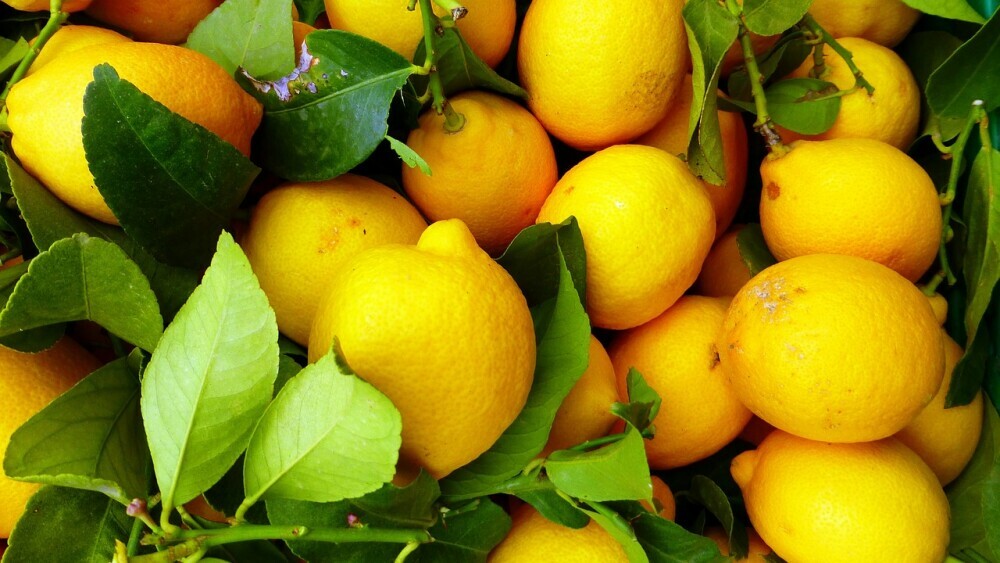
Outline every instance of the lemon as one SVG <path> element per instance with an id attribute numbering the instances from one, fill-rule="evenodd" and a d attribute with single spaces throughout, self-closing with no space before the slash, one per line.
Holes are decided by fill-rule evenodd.
<path id="1" fill-rule="evenodd" d="M 26 76 L 33 74 L 50 62 L 65 54 L 93 45 L 131 41 L 130 39 L 114 31 L 96 26 L 76 25 L 64 25 L 49 38 L 28 70 Z"/>
<path id="2" fill-rule="evenodd" d="M 532 382 L 535 360 L 535 341 L 532 320 L 525 299 L 511 276 L 480 249 L 466 226 L 458 220 L 436 222 L 426 229 L 415 246 L 385 245 L 358 253 L 331 278 L 327 297 L 319 305 L 309 342 L 309 360 L 314 361 L 326 354 L 337 337 L 347 361 L 360 376 L 386 394 L 400 411 L 403 425 L 400 457 L 403 466 L 423 467 L 437 479 L 474 459 L 492 445 L 523 408 Z"/>
<path id="3" fill-rule="evenodd" d="M 742 226 L 737 226 L 722 236 L 716 241 L 704 262 L 695 286 L 695 291 L 700 295 L 712 297 L 733 296 L 751 279 L 750 271 L 743 259 L 740 252 L 737 239 Z"/>
<path id="4" fill-rule="evenodd" d="M 251 138 L 262 116 L 262 107 L 212 60 L 202 54 L 179 47 L 149 43 L 120 42 L 92 46 L 66 53 L 14 86 L 7 101 L 8 124 L 13 134 L 12 148 L 26 170 L 36 177 L 64 202 L 79 211 L 104 222 L 117 224 L 117 220 L 97 190 L 85 156 L 81 128 L 84 92 L 93 79 L 94 67 L 108 62 L 121 77 L 173 111 L 213 132 L 245 154 L 249 154 Z"/>
<path id="5" fill-rule="evenodd" d="M 327 290 L 330 278 L 354 255 L 365 249 L 389 243 L 415 244 L 427 225 L 419 213 L 400 195 L 379 183 L 364 177 L 348 174 L 325 182 L 283 184 L 267 193 L 254 208 L 249 225 L 240 242 L 258 279 L 274 310 L 280 331 L 299 344 L 307 344 L 319 299 Z"/>
<path id="6" fill-rule="evenodd" d="M 828 253 L 852 255 L 879 262 L 895 270 L 911 281 L 917 281 L 936 259 L 941 236 L 941 211 L 937 192 L 932 180 L 920 166 L 903 152 L 883 142 L 869 139 L 834 139 L 823 141 L 799 141 L 791 143 L 791 150 L 782 156 L 769 155 L 760 167 L 764 187 L 760 203 L 761 226 L 768 247 L 779 260 L 810 254 Z"/>
<path id="7" fill-rule="evenodd" d="M 623 329 L 640 325 L 656 317 L 676 301 L 694 282 L 714 239 L 714 213 L 702 185 L 679 159 L 659 149 L 638 145 L 619 145 L 601 151 L 583 160 L 561 178 L 544 204 L 536 221 L 558 223 L 573 215 L 579 222 L 587 257 L 587 310 L 594 325 L 602 328 Z"/>
<path id="8" fill-rule="evenodd" d="M 915 24 L 920 13 L 907 5 L 901 0 L 813 0 L 808 11 L 822 27 L 834 37 L 860 37 L 888 47 L 893 47 L 901 41 Z"/>
<path id="9" fill-rule="evenodd" d="M 667 520 L 675 521 L 676 513 L 676 500 L 669 486 L 659 476 L 651 475 L 652 493 L 654 506 L 651 506 L 646 500 L 640 501 L 644 508 Z"/>
<path id="10" fill-rule="evenodd" d="M 765 557 L 772 554 L 772 550 L 760 537 L 753 529 L 747 529 L 748 541 L 748 553 L 747 557 L 734 560 L 739 561 L 747 561 L 757 563 L 766 563 Z M 705 536 L 713 540 L 718 546 L 722 554 L 726 555 L 730 553 L 730 545 L 728 536 L 723 528 L 716 527 L 705 530 Z"/>
<path id="11" fill-rule="evenodd" d="M 505 539 L 491 551 L 487 560 L 490 563 L 628 563 L 629 560 L 620 544 L 596 522 L 591 520 L 585 528 L 575 529 L 562 526 L 547 519 L 526 503 L 514 511 L 512 527 Z"/>
<path id="12" fill-rule="evenodd" d="M 136 40 L 170 44 L 183 43 L 197 24 L 222 3 L 222 0 L 93 0 L 86 13 L 97 20 L 131 33 Z"/>
<path id="13" fill-rule="evenodd" d="M 949 537 L 949 508 L 947 498 L 932 471 L 908 448 L 893 438 L 868 443 L 844 444 L 816 442 L 777 431 L 768 436 L 758 449 L 742 453 L 732 461 L 731 473 L 742 491 L 750 519 L 763 540 L 784 560 L 806 563 L 871 562 L 889 560 L 902 563 L 926 563 L 943 561 Z"/>
<path id="14" fill-rule="evenodd" d="M 485 92 L 465 92 L 449 99 L 453 108 L 466 118 L 461 130 L 452 132 L 445 129 L 445 118 L 431 109 L 420 118 L 420 125 L 409 134 L 407 144 L 429 164 L 432 174 L 428 176 L 418 169 L 403 165 L 402 179 L 405 190 L 416 206 L 432 221 L 457 218 L 465 222 L 481 246 L 491 254 L 500 254 L 522 229 L 533 224 L 543 203 L 557 181 L 558 175 L 554 151 L 545 130 L 527 110 L 503 97 Z"/>
<path id="15" fill-rule="evenodd" d="M 19 11 L 49 11 L 51 4 L 50 0 L 3 0 L 4 3 Z M 61 6 L 61 10 L 65 12 L 76 12 L 84 9 L 90 4 L 91 0 L 64 0 Z"/>
<path id="16" fill-rule="evenodd" d="M 521 83 L 530 94 L 529 107 L 551 134 L 577 149 L 595 150 L 631 140 L 647 131 L 665 116 L 680 86 L 688 64 L 687 42 L 681 15 L 683 0 L 635 0 L 628 2 L 609 2 L 585 3 L 574 0 L 534 0 L 527 11 L 521 31 L 518 49 L 518 67 Z"/>
<path id="17" fill-rule="evenodd" d="M 723 366 L 740 400 L 759 417 L 778 428 L 806 438 L 835 442 L 863 442 L 890 436 L 909 424 L 938 392 L 944 372 L 944 355 L 941 331 L 927 298 L 912 284 L 881 264 L 854 257 L 833 255 L 809 255 L 778 263 L 762 271 L 735 296 L 727 313 L 718 345 Z"/>

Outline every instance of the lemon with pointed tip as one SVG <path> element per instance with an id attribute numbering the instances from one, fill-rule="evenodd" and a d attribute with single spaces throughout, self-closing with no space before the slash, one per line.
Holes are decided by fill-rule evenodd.
<path id="1" fill-rule="evenodd" d="M 525 299 L 512 277 L 480 248 L 466 226 L 459 219 L 436 222 L 426 229 L 415 246 L 392 244 L 364 250 L 342 266 L 330 279 L 328 293 L 317 311 L 309 341 L 309 359 L 313 362 L 328 352 L 335 338 L 339 340 L 345 358 L 358 375 L 387 395 L 402 415 L 401 464 L 410 468 L 422 467 L 437 479 L 468 463 L 490 447 L 523 408 L 531 386 L 535 362 L 535 340 L 532 319 Z"/>
<path id="2" fill-rule="evenodd" d="M 52 61 L 68 53 L 93 45 L 131 41 L 130 39 L 112 30 L 95 26 L 79 25 L 64 25 L 49 38 L 28 70 L 25 76 L 30 76 Z"/>

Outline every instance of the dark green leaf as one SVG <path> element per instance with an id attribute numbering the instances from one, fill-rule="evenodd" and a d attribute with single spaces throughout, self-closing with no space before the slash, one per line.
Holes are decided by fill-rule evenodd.
<path id="1" fill-rule="evenodd" d="M 578 265 L 586 261 L 581 248 L 567 253 L 568 248 L 575 248 L 579 233 L 573 220 L 557 227 L 546 224 L 530 228 L 520 234 L 499 261 L 511 274 L 524 292 L 531 307 L 537 344 L 536 366 L 533 383 L 526 405 L 518 417 L 491 448 L 471 463 L 449 475 L 441 484 L 444 495 L 471 498 L 494 492 L 499 484 L 514 476 L 543 449 L 559 406 L 585 370 L 589 360 L 590 324 L 568 265 L 572 256 Z M 538 233 L 548 233 L 537 238 Z"/>
<path id="2" fill-rule="evenodd" d="M 765 563 L 788 563 L 778 555 L 771 553 L 763 556 Z"/>
<path id="3" fill-rule="evenodd" d="M 940 118 L 932 113 L 924 94 L 928 81 L 933 72 L 962 44 L 961 40 L 948 32 L 934 30 L 910 34 L 897 50 L 913 74 L 921 91 L 921 112 L 923 125 L 920 136 L 930 135 L 939 131 L 944 142 L 950 140 L 959 134 L 965 122 L 965 117 Z"/>
<path id="4" fill-rule="evenodd" d="M 113 242 L 122 248 L 144 273 L 158 299 L 164 319 L 172 318 L 186 300 L 197 284 L 201 274 L 195 271 L 166 265 L 157 261 L 124 233 L 121 229 L 93 220 L 78 213 L 64 204 L 8 156 L 4 155 L 4 161 L 21 214 L 24 218 L 36 246 L 45 250 L 56 242 L 77 233 L 84 233 Z"/>
<path id="5" fill-rule="evenodd" d="M 247 87 L 264 104 L 265 114 L 258 130 L 255 151 L 265 168 L 284 178 L 295 180 L 325 180 L 349 171 L 368 157 L 383 140 L 388 130 L 387 120 L 392 99 L 415 68 L 407 60 L 387 47 L 365 38 L 342 31 L 321 30 L 307 35 L 299 66 L 286 77 L 276 82 L 254 82 Z"/>
<path id="6" fill-rule="evenodd" d="M 325 5 L 323 0 L 295 0 L 295 4 L 298 8 L 300 21 L 313 26 L 317 17 L 325 12 Z"/>
<path id="7" fill-rule="evenodd" d="M 166 330 L 148 365 L 142 384 L 142 413 L 164 509 L 168 510 L 201 494 L 222 477 L 247 446 L 254 427 L 271 398 L 278 367 L 277 330 L 275 318 L 245 256 L 229 234 L 224 232 L 219 240 L 218 250 L 200 285 Z"/>
<path id="8" fill-rule="evenodd" d="M 260 563 L 294 563 L 299 560 L 285 555 L 274 542 L 263 540 L 247 541 L 227 544 L 211 549 L 208 553 L 219 557 L 215 562 L 231 563 L 241 563 L 245 562 Z M 205 563 L 212 558 L 207 557 L 200 560 L 201 563 Z"/>
<path id="9" fill-rule="evenodd" d="M 951 508 L 951 536 L 949 552 L 957 555 L 964 550 L 973 550 L 992 561 L 1000 561 L 1000 468 L 1000 417 L 991 405 L 986 405 L 982 435 L 975 453 L 963 472 L 947 489 L 948 497 Z"/>
<path id="10" fill-rule="evenodd" d="M 32 417 L 12 435 L 4 459 L 4 473 L 17 479 L 89 490 L 103 493 L 126 505 L 134 498 L 147 496 L 146 468 L 149 456 L 139 410 L 139 378 L 128 365 L 128 358 L 121 358 L 97 370 Z"/>
<path id="11" fill-rule="evenodd" d="M 760 35 L 768 36 L 779 34 L 792 27 L 804 16 L 813 0 L 744 0 L 743 5 L 744 20 L 749 30 Z"/>
<path id="12" fill-rule="evenodd" d="M 651 514 L 643 514 L 632 522 L 637 539 L 644 549 L 651 563 L 722 563 L 730 560 L 722 555 L 714 541 L 706 537 L 694 534 L 675 523 Z"/>
<path id="13" fill-rule="evenodd" d="M 813 78 L 793 78 L 779 81 L 768 87 L 765 93 L 768 101 L 768 110 L 775 123 L 790 130 L 807 135 L 823 133 L 832 126 L 840 110 L 841 97 L 822 98 L 839 90 L 834 84 Z"/>
<path id="14" fill-rule="evenodd" d="M 427 528 L 434 524 L 438 514 L 433 505 L 440 493 L 436 482 L 427 474 L 421 472 L 416 480 L 405 487 L 399 487 L 389 484 L 360 498 L 331 503 L 321 503 L 276 499 L 266 501 L 269 520 L 276 525 L 304 525 L 308 527 L 347 528 L 349 515 L 353 515 L 358 523 L 373 529 L 398 528 Z M 311 541 L 287 542 L 293 553 L 313 563 L 340 563 L 346 561 L 391 561 L 400 550 L 400 546 L 381 543 L 336 544 Z"/>
<path id="15" fill-rule="evenodd" d="M 188 39 L 186 46 L 211 58 L 232 75 L 240 68 L 244 69 L 249 75 L 262 80 L 275 80 L 290 73 L 295 65 L 291 16 L 292 0 L 227 0 L 195 26 Z"/>
<path id="16" fill-rule="evenodd" d="M 461 36 L 456 27 L 445 28 L 443 35 L 437 38 L 435 42 L 436 53 L 435 64 L 441 79 L 445 95 L 449 96 L 462 91 L 473 89 L 486 89 L 510 96 L 527 99 L 527 92 L 517 85 L 501 77 L 476 55 Z M 417 48 L 413 60 L 419 64 L 423 63 L 426 51 L 425 45 L 421 43 Z M 415 74 L 413 80 L 420 92 L 426 88 L 427 78 Z"/>
<path id="17" fill-rule="evenodd" d="M 9 539 L 9 546 L 3 556 L 3 563 L 106 563 L 111 560 L 116 540 L 127 541 L 132 519 L 126 515 L 124 507 L 100 493 L 46 485 L 33 496 Z"/>
<path id="18" fill-rule="evenodd" d="M 641 433 L 652 427 L 652 423 L 658 413 L 661 403 L 661 398 L 658 393 L 648 385 L 643 377 L 634 367 L 630 367 L 626 380 L 629 401 L 627 404 L 618 402 L 611 406 L 611 412 L 624 420 Z"/>
<path id="19" fill-rule="evenodd" d="M 430 176 L 432 173 L 431 168 L 425 160 L 404 142 L 387 135 L 386 139 L 392 149 L 400 158 L 403 162 L 411 168 L 418 167 L 425 175 Z"/>
<path id="20" fill-rule="evenodd" d="M 563 450 L 553 452 L 545 463 L 546 473 L 553 483 L 563 492 L 575 498 L 592 501 L 632 500 L 649 499 L 651 495 L 650 475 L 642 437 L 636 429 L 628 428 L 623 439 L 595 450 L 586 452 Z"/>
<path id="21" fill-rule="evenodd" d="M 701 475 L 696 475 L 692 480 L 690 493 L 692 500 L 708 509 L 722 525 L 726 532 L 729 540 L 730 552 L 736 559 L 743 559 L 747 557 L 749 549 L 747 533 L 743 523 L 736 519 L 729 499 L 724 491 L 713 480 Z"/>
<path id="22" fill-rule="evenodd" d="M 985 110 L 990 111 L 1000 106 L 1000 80 L 996 80 L 1000 73 L 1000 17 L 994 15 L 975 35 L 960 47 L 931 75 L 926 88 L 926 94 L 931 110 L 939 117 L 966 118 L 974 100 L 983 100 Z"/>
<path id="23" fill-rule="evenodd" d="M 393 477 L 401 443 L 401 417 L 391 401 L 371 385 L 356 376 L 334 351 L 303 370 L 289 381 L 263 414 L 247 448 L 244 469 L 244 485 L 248 501 L 279 498 L 318 502 L 332 502 L 360 496 L 375 490 Z"/>
<path id="24" fill-rule="evenodd" d="M 58 242 L 30 262 L 27 273 L 18 282 L 0 316 L 0 334 L 9 335 L 21 331 L 69 321 L 92 320 L 121 338 L 150 351 L 155 347 L 163 330 L 163 323 L 155 297 L 140 269 L 116 245 L 81 233 Z"/>
<path id="25" fill-rule="evenodd" d="M 590 517 L 568 501 L 558 493 L 550 481 L 546 480 L 538 480 L 538 487 L 522 487 L 514 491 L 514 495 L 529 504 L 546 518 L 561 525 L 576 529 L 585 527 L 590 521 Z"/>
<path id="26" fill-rule="evenodd" d="M 986 20 L 972 8 L 966 0 L 903 0 L 905 4 L 924 13 L 937 16 L 944 18 L 957 20 L 980 24 Z"/>
<path id="27" fill-rule="evenodd" d="M 812 46 L 807 44 L 802 37 L 785 37 L 780 40 L 772 47 L 757 57 L 759 70 L 765 81 L 769 81 L 772 77 L 783 77 L 799 67 L 812 51 Z M 756 108 L 752 100 L 752 93 L 750 80 L 745 67 L 740 66 L 729 75 L 727 82 L 727 87 L 731 100 L 719 99 L 720 107 L 724 108 L 725 104 L 735 104 L 738 108 L 755 114 Z"/>
<path id="28" fill-rule="evenodd" d="M 692 56 L 692 83 L 694 92 L 689 125 L 690 138 L 687 153 L 689 166 L 698 176 L 715 185 L 721 185 L 725 179 L 725 169 L 717 109 L 717 89 L 722 62 L 726 54 L 737 38 L 739 26 L 737 19 L 716 0 L 689 0 L 683 9 L 689 45 Z"/>
<path id="29" fill-rule="evenodd" d="M 947 398 L 947 405 L 960 405 L 969 403 L 977 394 L 982 385 L 985 374 L 985 356 L 982 351 L 989 341 L 988 330 L 980 334 L 980 327 L 1000 277 L 1000 151 L 983 147 L 975 159 L 969 174 L 963 215 L 967 233 L 966 237 L 963 269 L 968 299 L 965 311 L 965 326 L 968 337 L 967 352 L 956 367 Z"/>
<path id="30" fill-rule="evenodd" d="M 457 512 L 453 515 L 443 512 L 437 523 L 428 530 L 435 541 L 423 545 L 406 560 L 417 563 L 452 563 L 457 561 L 473 563 L 484 563 L 489 553 L 507 534 L 511 527 L 511 520 L 507 513 L 487 498 L 476 500 L 477 505 L 471 510 Z"/>
<path id="31" fill-rule="evenodd" d="M 126 232 L 156 258 L 172 265 L 202 268 L 210 257 L 217 238 L 260 170 L 235 148 L 206 129 L 181 117 L 119 77 L 109 65 L 103 64 L 94 69 L 95 81 L 88 86 L 84 97 L 83 142 L 87 159 L 98 189 Z"/>
<path id="32" fill-rule="evenodd" d="M 5 45 L 7 48 L 0 60 L 0 78 L 6 79 L 7 75 L 15 69 L 30 49 L 28 42 L 23 38 L 19 38 L 16 42 L 6 39 L 4 41 L 9 44 Z"/>
<path id="33" fill-rule="evenodd" d="M 752 276 L 756 276 L 759 272 L 778 262 L 771 253 L 766 244 L 760 224 L 752 223 L 743 227 L 737 235 L 737 245 L 741 258 Z"/>

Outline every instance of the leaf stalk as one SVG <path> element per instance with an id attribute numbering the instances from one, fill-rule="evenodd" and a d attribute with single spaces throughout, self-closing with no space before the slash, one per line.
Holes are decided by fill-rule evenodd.
<path id="1" fill-rule="evenodd" d="M 947 243 L 951 240 L 953 233 L 951 222 L 958 181 L 962 173 L 965 148 L 976 125 L 987 122 L 981 99 L 974 101 L 962 130 L 955 142 L 949 146 L 947 154 L 951 154 L 951 164 L 948 181 L 945 192 L 939 195 L 940 202 L 943 208 L 941 241 L 939 247 L 939 260 L 941 268 L 949 285 L 957 284 L 957 278 L 951 268 L 947 252 Z M 989 146 L 988 138 L 984 146 Z"/>

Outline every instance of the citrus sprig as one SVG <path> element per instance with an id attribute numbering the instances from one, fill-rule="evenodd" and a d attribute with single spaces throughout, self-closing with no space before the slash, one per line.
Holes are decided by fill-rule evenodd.
<path id="1" fill-rule="evenodd" d="M 427 91 L 418 98 L 421 103 L 432 102 L 432 106 L 439 115 L 443 114 L 445 118 L 445 129 L 450 132 L 457 132 L 463 128 L 465 120 L 463 115 L 455 111 L 446 100 L 441 77 L 435 66 L 436 50 L 436 41 L 442 28 L 442 22 L 432 10 L 432 0 L 410 0 L 410 6 L 414 7 L 419 2 L 424 32 L 425 60 L 421 71 L 428 76 Z M 468 10 L 454 2 L 444 2 L 444 7 L 449 8 L 451 4 L 456 4 L 451 9 L 454 19 L 457 8 L 463 17 Z M 443 3 L 433 0 L 441 5 Z"/>
<path id="2" fill-rule="evenodd" d="M 815 61 L 813 77 L 820 78 L 826 66 L 823 62 L 823 45 L 829 45 L 845 62 L 855 79 L 855 83 L 852 88 L 840 91 L 839 95 L 845 95 L 863 88 L 871 95 L 875 90 L 874 86 L 864 78 L 863 73 L 855 63 L 851 52 L 845 48 L 820 26 L 811 15 L 807 13 L 800 22 L 799 27 L 806 33 L 809 42 L 815 45 L 813 56 Z"/>

